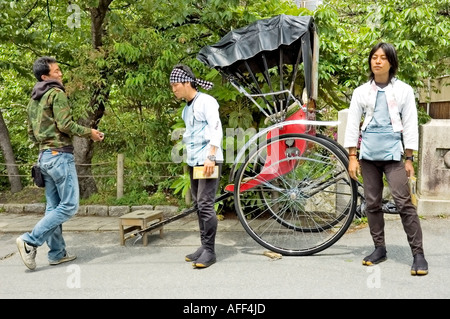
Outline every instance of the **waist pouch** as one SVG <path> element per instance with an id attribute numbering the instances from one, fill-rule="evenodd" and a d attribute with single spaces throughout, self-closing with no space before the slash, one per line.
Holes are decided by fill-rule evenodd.
<path id="1" fill-rule="evenodd" d="M 39 164 L 38 165 L 37 163 L 33 165 L 31 169 L 31 175 L 34 182 L 36 186 L 41 187 L 45 187 L 45 182 L 43 178 Z"/>

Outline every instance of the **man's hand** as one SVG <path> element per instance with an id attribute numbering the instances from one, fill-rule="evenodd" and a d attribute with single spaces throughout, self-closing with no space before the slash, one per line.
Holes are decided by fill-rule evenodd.
<path id="1" fill-rule="evenodd" d="M 104 133 L 101 132 L 95 129 L 91 129 L 91 139 L 94 141 L 103 141 L 104 137 Z"/>
<path id="2" fill-rule="evenodd" d="M 358 178 L 361 174 L 361 172 L 359 162 L 356 157 L 352 156 L 349 160 L 349 164 L 348 168 L 350 177 L 355 180 L 358 180 Z"/>
<path id="3" fill-rule="evenodd" d="M 408 177 L 414 177 L 415 175 L 413 164 L 413 162 L 409 160 L 406 160 L 405 163 L 405 167 L 406 173 Z"/>
<path id="4" fill-rule="evenodd" d="M 405 156 L 406 158 L 405 163 L 405 167 L 406 173 L 408 177 L 414 177 L 415 174 L 414 169 L 413 163 L 413 159 L 407 159 L 413 157 L 413 150 L 411 149 L 405 149 Z"/>
<path id="5" fill-rule="evenodd" d="M 207 177 L 213 174 L 215 167 L 215 161 L 212 161 L 208 159 L 206 159 L 204 163 L 204 170 L 203 172 L 206 177 Z"/>

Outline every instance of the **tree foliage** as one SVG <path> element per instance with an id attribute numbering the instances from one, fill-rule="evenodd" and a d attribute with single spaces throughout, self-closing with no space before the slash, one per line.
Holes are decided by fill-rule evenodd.
<path id="1" fill-rule="evenodd" d="M 81 121 L 104 106 L 104 112 L 96 124 L 105 134 L 105 142 L 89 145 L 94 155 L 93 164 L 106 163 L 110 164 L 94 166 L 94 175 L 115 175 L 115 154 L 124 152 L 127 182 L 125 191 L 166 190 L 183 172 L 181 165 L 171 163 L 171 149 L 178 141 L 171 141 L 172 130 L 183 125 L 179 113 L 184 104 L 174 98 L 168 82 L 168 77 L 174 64 L 183 63 L 190 65 L 198 76 L 214 82 L 216 87 L 210 93 L 219 100 L 224 128 L 257 128 L 263 117 L 249 101 L 221 78 L 215 70 L 208 69 L 195 58 L 202 47 L 216 42 L 230 30 L 245 26 L 257 20 L 281 14 L 300 15 L 313 15 L 320 34 L 318 118 L 336 117 L 336 111 L 347 107 L 352 90 L 367 79 L 368 68 L 366 59 L 370 48 L 379 41 L 392 42 L 398 50 L 400 63 L 399 77 L 417 89 L 423 86 L 423 80 L 449 73 L 449 1 L 439 0 L 433 2 L 405 0 L 367 1 L 356 0 L 328 1 L 313 12 L 297 7 L 294 1 L 264 0 L 171 0 L 120 0 L 50 1 L 0 0 L 0 108 L 7 126 L 17 163 L 30 163 L 35 159 L 36 150 L 32 149 L 26 135 L 25 110 L 34 81 L 30 67 L 37 56 L 48 55 L 55 56 L 63 69 L 65 82 L 75 117 Z M 105 9 L 106 14 L 101 26 L 101 37 L 92 33 L 99 9 Z M 102 189 L 114 189 L 115 178 L 95 179 Z M 0 188 L 8 186 L 0 176 Z"/>
<path id="2" fill-rule="evenodd" d="M 416 90 L 424 86 L 424 80 L 441 76 L 449 73 L 450 37 L 450 1 L 442 0 L 430 2 L 425 0 L 398 0 L 376 1 L 350 0 L 343 1 L 331 0 L 315 12 L 315 18 L 320 30 L 320 77 L 323 91 L 321 95 L 326 102 L 340 109 L 347 106 L 352 90 L 366 80 L 369 72 L 367 58 L 371 48 L 378 42 L 388 42 L 393 44 L 398 51 L 399 65 L 398 77 L 413 86 Z"/>

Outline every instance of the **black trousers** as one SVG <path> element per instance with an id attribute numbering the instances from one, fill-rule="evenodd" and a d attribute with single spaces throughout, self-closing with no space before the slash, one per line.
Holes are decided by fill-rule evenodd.
<path id="1" fill-rule="evenodd" d="M 383 174 L 385 175 L 396 206 L 399 212 L 404 230 L 413 255 L 419 253 L 423 253 L 422 230 L 416 208 L 412 203 L 408 183 L 408 179 L 403 161 L 375 161 L 361 160 L 360 162 L 363 179 L 364 193 L 366 204 L 366 211 L 370 232 L 375 246 L 385 246 L 384 219 L 384 215 L 382 209 L 383 179 Z"/>
<path id="2" fill-rule="evenodd" d="M 194 206 L 197 210 L 199 224 L 201 244 L 203 247 L 213 253 L 215 253 L 215 240 L 218 222 L 216 213 L 214 206 L 215 197 L 220 183 L 220 179 L 223 163 L 216 163 L 219 167 L 219 178 L 215 179 L 193 179 L 193 167 L 189 166 L 190 179 L 191 185 L 191 193 Z"/>

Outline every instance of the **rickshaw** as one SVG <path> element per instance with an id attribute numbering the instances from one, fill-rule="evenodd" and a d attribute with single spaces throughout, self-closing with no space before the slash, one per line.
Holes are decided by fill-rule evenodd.
<path id="1" fill-rule="evenodd" d="M 318 35 L 313 17 L 281 15 L 257 21 L 245 27 L 231 31 L 215 44 L 203 47 L 196 58 L 208 67 L 216 69 L 227 81 L 252 102 L 265 117 L 265 127 L 249 138 L 236 155 L 224 193 L 216 198 L 216 203 L 233 195 L 235 211 L 244 229 L 254 240 L 267 249 L 286 256 L 303 256 L 315 254 L 333 245 L 344 235 L 354 218 L 359 196 L 358 183 L 349 177 L 347 151 L 334 140 L 317 132 L 320 126 L 334 127 L 339 123 L 335 121 L 316 121 L 315 110 L 318 91 Z M 141 231 L 140 234 L 197 211 L 193 208 Z"/>

